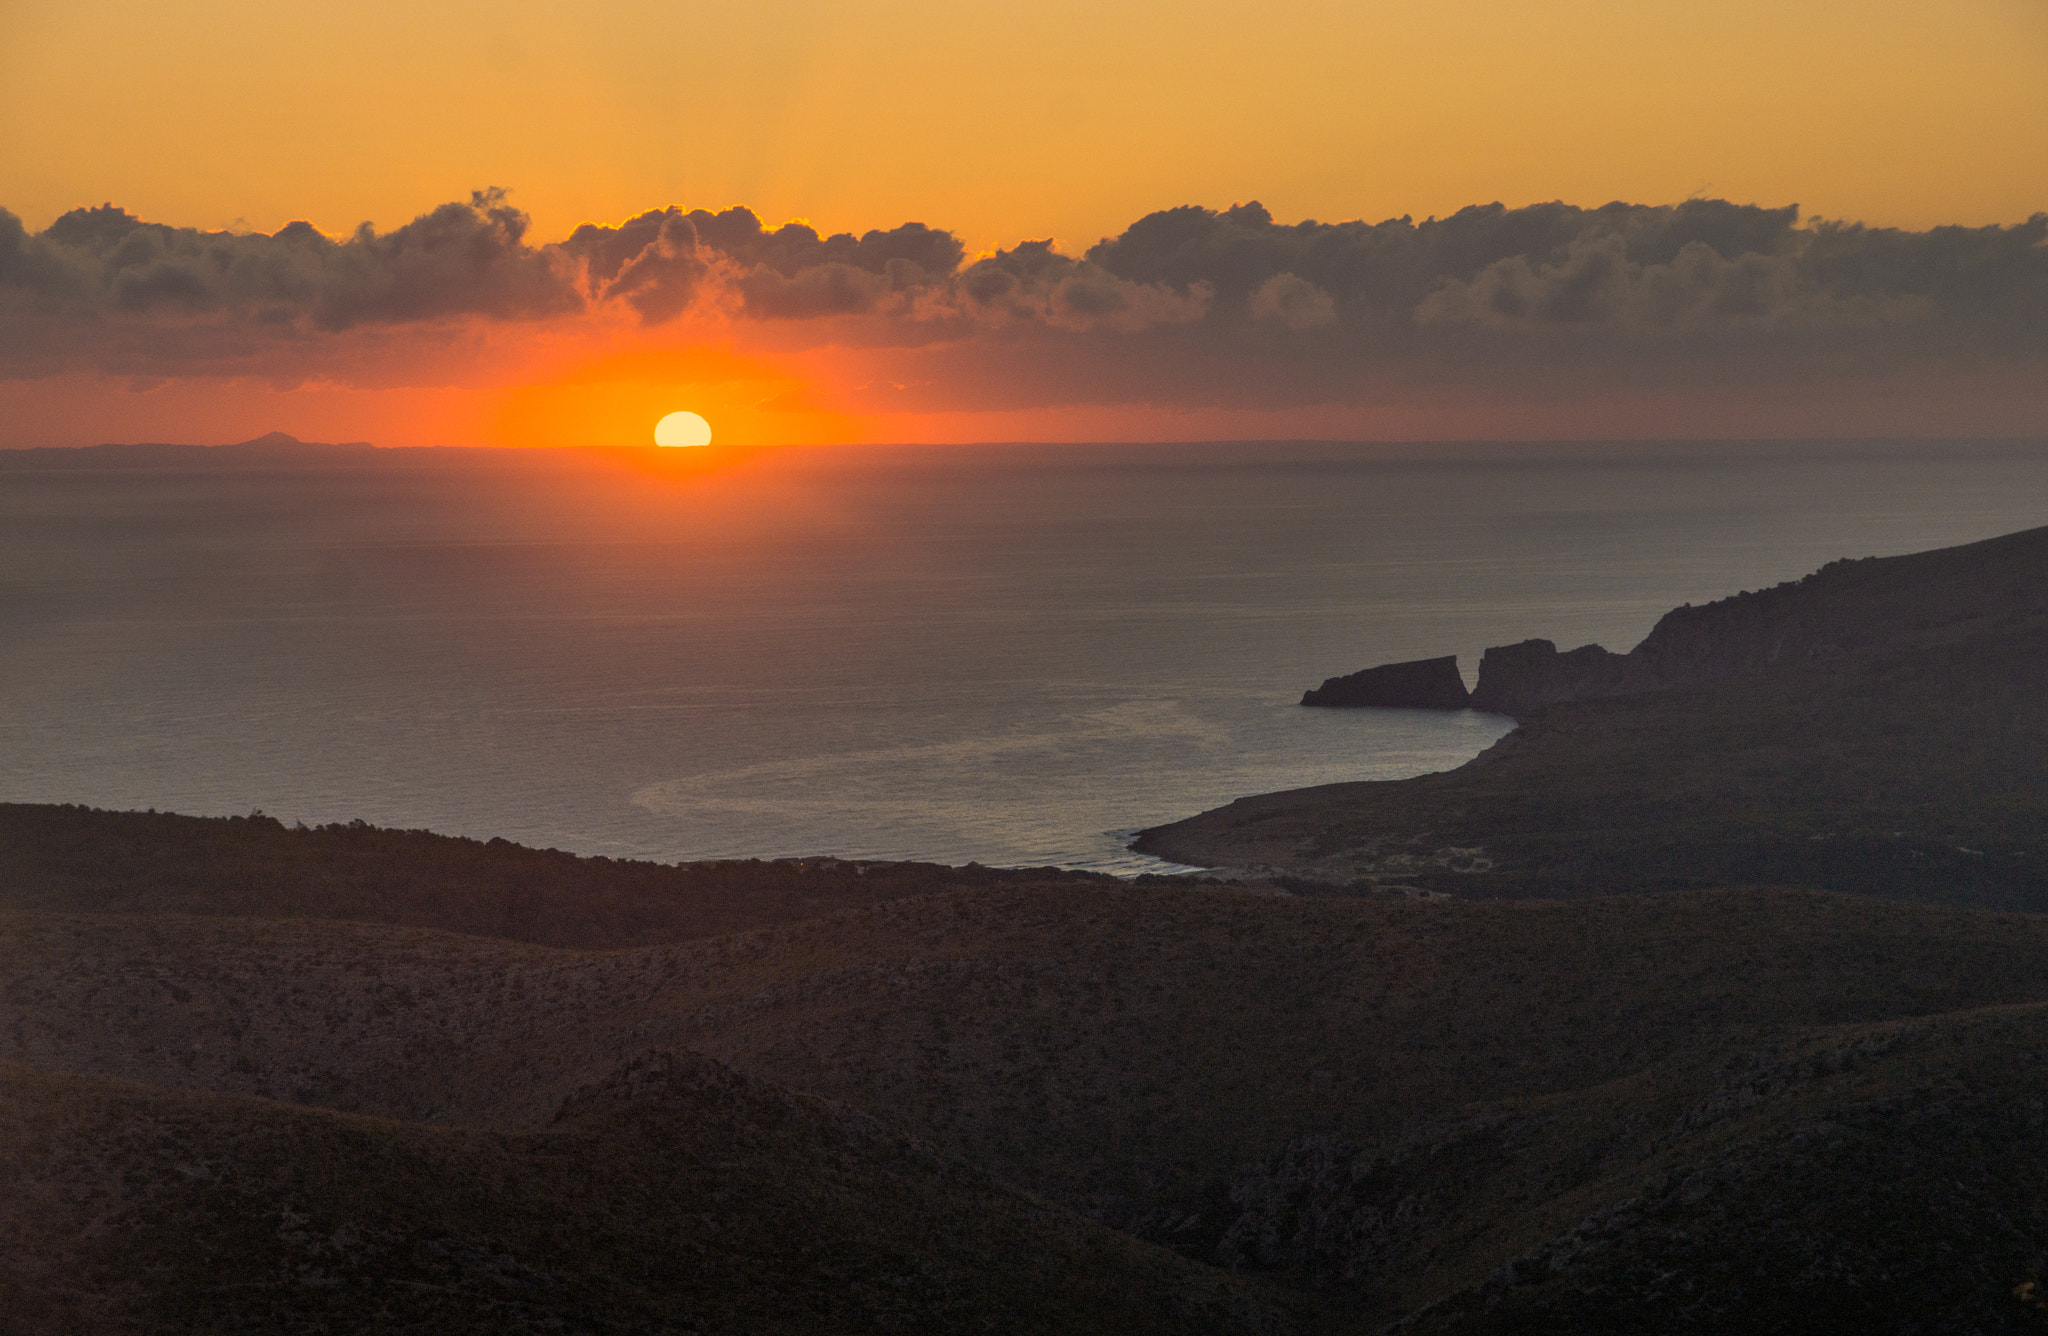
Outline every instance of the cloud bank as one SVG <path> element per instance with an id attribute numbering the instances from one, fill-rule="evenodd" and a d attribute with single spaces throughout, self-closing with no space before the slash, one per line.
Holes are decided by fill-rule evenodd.
<path id="1" fill-rule="evenodd" d="M 531 243 L 527 217 L 488 190 L 380 235 L 367 225 L 341 238 L 295 222 L 271 235 L 209 232 L 145 222 L 112 205 L 75 210 L 36 234 L 0 209 L 0 380 L 86 371 L 128 376 L 337 375 L 335 349 L 354 336 L 401 340 L 484 326 L 558 329 L 599 322 L 663 336 L 685 328 L 777 348 L 849 348 L 892 369 L 886 390 L 848 388 L 863 407 L 938 412 L 1071 403 L 1252 406 L 1373 401 L 1407 393 L 1575 393 L 1602 386 L 1771 383 L 1885 377 L 1913 367 L 2037 369 L 2048 359 L 2048 213 L 2015 225 L 1906 231 L 1800 217 L 1798 211 L 1701 199 L 1661 206 L 1483 205 L 1423 221 L 1277 223 L 1260 204 L 1155 211 L 1076 256 L 1031 240 L 971 260 L 955 235 L 920 223 L 826 237 L 801 222 L 768 227 L 750 210 L 654 209 L 617 225 L 584 225 L 560 243 Z"/>

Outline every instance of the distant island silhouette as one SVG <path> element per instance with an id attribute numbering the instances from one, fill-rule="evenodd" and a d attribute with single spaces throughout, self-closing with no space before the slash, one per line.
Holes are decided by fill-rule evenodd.
<path id="1" fill-rule="evenodd" d="M 303 441 L 279 430 L 249 440 L 217 445 L 160 442 L 114 443 L 68 447 L 58 446 L 0 449 L 0 469 L 137 467 L 258 462 L 267 458 L 309 459 L 362 456 L 378 448 L 365 441 L 335 443 Z"/>

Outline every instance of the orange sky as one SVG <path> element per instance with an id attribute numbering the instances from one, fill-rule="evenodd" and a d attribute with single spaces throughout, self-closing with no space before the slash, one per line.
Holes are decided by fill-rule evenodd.
<path id="1" fill-rule="evenodd" d="M 1261 199 L 1280 221 L 1443 215 L 1486 200 L 1671 203 L 1703 195 L 1900 228 L 2020 222 L 2048 205 L 2048 7 L 2035 0 L 1666 3 L 1662 0 L 1442 0 L 1433 4 L 1316 0 L 1050 0 L 1028 7 L 894 0 L 879 3 L 471 0 L 292 7 L 267 0 L 15 0 L 0 7 L 0 203 L 36 232 L 68 209 L 109 200 L 154 223 L 270 231 L 299 217 L 338 237 L 367 219 L 385 232 L 478 186 L 506 186 L 542 243 L 655 206 L 749 206 L 771 223 L 794 217 L 854 233 L 915 219 L 954 231 L 974 254 L 1046 236 L 1075 254 L 1156 208 Z M 653 334 L 602 320 L 569 330 L 474 330 L 487 347 L 432 383 L 396 385 L 346 374 L 263 380 L 91 374 L 0 382 L 8 445 L 161 435 L 215 440 L 280 427 L 306 435 L 535 444 L 576 436 L 621 444 L 669 407 L 698 407 L 728 439 L 1228 434 L 1458 434 L 1505 420 L 1470 403 L 1249 411 L 1115 405 L 888 410 L 880 387 L 905 360 L 736 325 L 712 313 Z"/>
<path id="2" fill-rule="evenodd" d="M 829 231 L 921 220 L 957 230 L 973 249 L 1049 235 L 1079 249 L 1159 206 L 1259 198 L 1283 218 L 1419 217 L 1485 201 L 1667 202 L 1698 193 L 1898 226 L 2018 221 L 2040 207 L 2048 169 L 2048 7 L 2035 0 L 1720 0 L 1711 6 L 1651 0 L 1266 0 L 1049 0 L 1030 6 L 906 0 L 851 4 L 808 0 L 596 0 L 572 6 L 538 0 L 359 0 L 344 6 L 279 5 L 270 0 L 13 0 L 0 8 L 0 173 L 8 207 L 38 228 L 67 208 L 110 200 L 154 221 L 268 230 L 301 216 L 334 233 L 370 219 L 385 229 L 481 185 L 509 186 L 544 238 L 662 204 L 750 206 L 771 221 L 803 215 Z"/>

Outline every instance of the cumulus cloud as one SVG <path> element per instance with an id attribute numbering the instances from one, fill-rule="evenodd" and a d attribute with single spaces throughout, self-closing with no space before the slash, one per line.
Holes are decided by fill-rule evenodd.
<path id="1" fill-rule="evenodd" d="M 1214 292 L 1207 282 L 1197 281 L 1179 288 L 1126 280 L 1091 262 L 1060 254 L 1050 240 L 1027 241 L 1007 250 L 999 250 L 969 266 L 942 299 L 928 302 L 915 313 L 926 320 L 949 316 L 975 323 L 1038 325 L 1071 332 L 1100 329 L 1129 333 L 1162 325 L 1178 325 L 1202 318 Z"/>
<path id="2" fill-rule="evenodd" d="M 1631 394 L 1650 386 L 1724 387 L 1883 378 L 1906 366 L 2015 373 L 2048 357 L 2048 214 L 2012 226 L 1906 231 L 1800 218 L 1798 210 L 1696 200 L 1665 206 L 1479 205 L 1423 221 L 1278 223 L 1256 202 L 1226 209 L 1178 208 L 1151 214 L 1085 252 L 1085 261 L 1125 282 L 1172 292 L 1208 292 L 1201 320 L 1183 329 L 1138 334 L 1109 363 L 1126 372 L 1125 399 L 1204 406 L 1387 402 L 1402 396 Z"/>
<path id="3" fill-rule="evenodd" d="M 958 269 L 965 249 L 951 234 L 914 222 L 857 236 L 847 233 L 823 237 L 807 224 L 793 222 L 769 229 L 747 208 L 683 211 L 673 207 L 645 213 L 617 227 L 588 224 L 578 228 L 559 250 L 583 268 L 587 290 L 600 299 L 624 298 L 652 325 L 674 318 L 689 307 L 710 275 L 719 274 L 740 294 L 744 315 L 776 320 L 870 312 L 892 294 L 913 293 L 943 282 Z"/>
<path id="4" fill-rule="evenodd" d="M 1691 201 L 1668 208 L 1613 204 L 1592 211 L 1556 202 L 1512 210 L 1498 203 L 1464 209 L 1449 217 L 1417 224 L 1405 217 L 1374 224 L 1362 222 L 1278 224 L 1257 201 L 1220 211 L 1186 207 L 1156 212 L 1090 250 L 1087 257 L 1126 278 L 1175 284 L 1204 279 L 1217 285 L 1226 308 L 1238 303 L 1278 274 L 1290 273 L 1332 294 L 1339 304 L 1357 311 L 1409 311 L 1443 279 L 1469 280 L 1490 264 L 1519 256 L 1541 264 L 1562 257 L 1574 243 L 1593 236 L 1621 238 L 1637 263 L 1665 263 L 1691 242 L 1704 243 L 1723 255 L 1777 253 L 1796 240 L 1797 208 L 1765 209 L 1716 201 Z"/>
<path id="5" fill-rule="evenodd" d="M 1292 330 L 1304 330 L 1330 325 L 1336 321 L 1335 303 L 1330 294 L 1291 273 L 1283 272 L 1270 278 L 1252 292 L 1249 305 L 1250 313 L 1255 321 L 1281 325 Z"/>
<path id="6" fill-rule="evenodd" d="M 956 237 L 921 224 L 825 237 L 801 222 L 766 229 L 750 210 L 652 210 L 615 227 L 588 224 L 554 246 L 529 243 L 527 217 L 493 189 L 441 206 L 386 234 L 365 224 L 347 237 L 330 237 L 301 221 L 269 234 L 200 231 L 146 222 L 111 204 L 74 210 L 32 235 L 15 215 L 0 209 L 0 375 L 41 374 L 84 364 L 121 372 L 222 370 L 284 359 L 317 371 L 324 337 L 351 331 L 467 320 L 532 321 L 566 317 L 616 303 L 652 326 L 676 319 L 707 294 L 730 298 L 742 318 L 784 320 L 871 312 L 894 297 L 897 307 L 954 279 L 965 252 Z"/>
<path id="7" fill-rule="evenodd" d="M 704 256 L 695 223 L 677 210 L 646 213 L 614 230 L 585 224 L 563 246 L 564 253 L 583 262 L 587 285 L 598 297 L 623 300 L 651 324 L 675 318 L 690 306 L 711 266 Z"/>
<path id="8" fill-rule="evenodd" d="M 1498 204 L 1469 207 L 1441 220 L 1278 224 L 1256 202 L 1220 211 L 1184 207 L 1152 214 L 1088 251 L 1087 259 L 1126 280 L 1181 288 L 1200 281 L 1215 288 L 1212 320 L 1331 327 L 1331 337 L 1372 331 L 1398 340 L 1461 326 L 1520 332 L 1532 344 L 1603 331 L 1637 337 L 1723 333 L 1758 339 L 1777 333 L 1865 330 L 1964 332 L 1980 346 L 2038 350 L 2048 332 L 2048 214 L 2011 227 L 1940 228 L 1918 233 L 1825 222 L 1801 228 L 1796 207 L 1768 208 L 1695 199 L 1669 207 L 1614 203 L 1593 210 L 1557 203 L 1510 209 Z"/>
<path id="9" fill-rule="evenodd" d="M 971 338 L 906 355 L 895 379 L 921 388 L 919 408 L 1124 403 L 1260 410 L 1322 404 L 1462 403 L 1665 395 L 1799 396 L 1802 385 L 1884 384 L 1961 374 L 2039 382 L 2048 356 L 2048 215 L 2013 226 L 1907 232 L 1801 219 L 1797 210 L 1698 200 L 1667 206 L 1473 206 L 1443 219 L 1281 224 L 1255 202 L 1221 210 L 1188 207 L 1155 212 L 1072 260 L 1039 243 L 967 267 L 957 286 L 964 302 L 1009 316 L 1013 336 L 980 352 Z M 1071 275 L 1175 309 L 1173 318 L 1064 325 L 1049 294 Z"/>
<path id="10" fill-rule="evenodd" d="M 718 211 L 668 209 L 649 212 L 616 227 L 584 225 L 559 247 L 582 270 L 584 290 L 595 300 L 625 300 L 651 325 L 671 319 L 711 292 L 730 294 L 739 317 L 776 321 L 875 315 L 926 327 L 920 337 L 944 338 L 950 325 L 1025 322 L 1070 330 L 1106 327 L 1128 331 L 1199 318 L 1206 311 L 1211 288 L 1199 280 L 1176 287 L 1125 280 L 1096 264 L 1060 253 L 1050 241 L 1028 241 L 962 266 L 965 249 L 953 234 L 913 222 L 892 229 L 824 236 L 800 221 L 769 228 L 744 207 Z"/>
<path id="11" fill-rule="evenodd" d="M 1800 218 L 1799 211 L 1701 199 L 1665 206 L 1476 205 L 1440 219 L 1279 223 L 1260 204 L 1162 209 L 1076 255 L 1039 239 L 970 259 L 956 236 L 921 223 L 826 236 L 801 221 L 767 227 L 751 210 L 654 209 L 615 225 L 586 224 L 558 244 L 533 245 L 525 216 L 489 190 L 381 234 L 368 227 L 335 239 L 297 222 L 270 236 L 199 232 L 144 222 L 111 205 L 71 212 L 38 234 L 0 211 L 0 376 L 82 365 L 129 375 L 179 375 L 265 355 L 316 371 L 333 338 L 478 321 L 548 321 L 618 310 L 653 328 L 697 310 L 784 346 L 833 343 L 924 357 L 933 402 L 1145 402 L 1203 404 L 1354 402 L 1386 393 L 1389 383 L 1460 385 L 1710 374 L 1799 377 L 1822 365 L 1871 376 L 1916 359 L 2039 361 L 2048 351 L 2048 213 L 2012 226 L 1906 231 Z"/>
<path id="12" fill-rule="evenodd" d="M 303 318 L 319 330 L 336 331 L 358 324 L 425 320 L 460 315 L 529 319 L 578 310 L 582 300 L 549 256 L 523 244 L 528 218 L 505 203 L 501 191 L 477 192 L 468 203 L 448 203 L 386 234 L 365 225 L 338 242 L 299 221 L 272 235 L 206 232 L 145 222 L 110 204 L 69 212 L 32 237 L 13 214 L 0 211 L 0 289 L 20 308 L 45 314 L 237 314 L 276 324 Z"/>

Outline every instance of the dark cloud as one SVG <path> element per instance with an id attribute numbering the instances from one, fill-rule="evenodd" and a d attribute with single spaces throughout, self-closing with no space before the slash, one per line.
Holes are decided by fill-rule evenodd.
<path id="1" fill-rule="evenodd" d="M 1754 398 L 1801 385 L 1903 385 L 1900 375 L 2040 377 L 2048 350 L 2048 214 L 2014 226 L 1906 232 L 1827 222 L 1801 224 L 1797 211 L 1693 200 L 1676 206 L 1477 206 L 1438 220 L 1279 224 L 1260 205 L 1155 212 L 1074 260 L 1036 242 L 967 267 L 956 285 L 960 305 L 1007 315 L 1014 336 L 985 352 L 950 331 L 898 368 L 924 408 L 1132 402 L 1211 408 L 1703 394 Z M 1102 291 L 1180 305 L 1175 320 L 1075 320 L 1106 305 L 1054 301 L 1051 296 L 1084 275 Z"/>
<path id="2" fill-rule="evenodd" d="M 1583 386 L 1879 375 L 1904 363 L 2038 363 L 2048 351 L 2048 213 L 2013 226 L 1905 231 L 1799 218 L 1798 211 L 1700 199 L 1667 206 L 1482 205 L 1430 220 L 1279 223 L 1258 203 L 1154 212 L 1077 256 L 1031 240 L 968 262 L 955 236 L 922 224 L 827 236 L 800 222 L 767 228 L 751 210 L 651 210 L 616 226 L 584 225 L 559 245 L 531 246 L 522 213 L 485 191 L 381 235 L 366 227 L 337 240 L 297 222 L 270 236 L 201 232 L 146 223 L 111 205 L 74 211 L 36 235 L 0 211 L 0 375 L 82 364 L 130 375 L 177 374 L 262 353 L 317 372 L 328 334 L 468 319 L 539 319 L 617 305 L 655 326 L 699 307 L 755 325 L 783 346 L 833 342 L 924 358 L 930 406 L 1122 401 L 1254 405 L 1362 402 L 1414 385 L 1570 393 Z"/>
<path id="3" fill-rule="evenodd" d="M 746 313 L 765 318 L 799 318 L 867 312 L 895 288 L 888 276 L 842 262 L 833 261 L 806 267 L 787 277 L 771 266 L 759 266 L 739 282 Z"/>
<path id="4" fill-rule="evenodd" d="M 957 271 L 965 250 L 952 234 L 917 223 L 856 235 L 845 233 L 822 237 L 807 224 L 792 222 L 768 230 L 748 208 L 683 211 L 674 207 L 647 212 L 617 227 L 585 224 L 559 248 L 583 268 L 588 288 L 598 298 L 625 297 L 650 324 L 670 319 L 689 307 L 705 277 L 717 268 L 731 273 L 742 296 L 744 314 L 767 319 L 867 313 L 893 293 L 907 293 L 940 284 Z"/>
<path id="5" fill-rule="evenodd" d="M 1727 259 L 1706 243 L 1689 242 L 1665 264 L 1643 264 L 1630 259 L 1625 241 L 1617 237 L 1592 235 L 1574 241 L 1556 263 L 1533 264 L 1521 255 L 1493 262 L 1467 282 L 1446 278 L 1414 311 L 1420 325 L 1484 324 L 1499 327 L 1621 328 L 1639 332 L 1677 331 L 1742 321 L 1765 322 L 1787 318 L 1803 305 L 1810 310 L 1821 295 L 1805 287 L 1794 255 L 1748 253 Z"/>
<path id="6" fill-rule="evenodd" d="M 270 325 L 303 319 L 318 330 L 334 331 L 365 323 L 409 322 L 464 315 L 516 318 L 554 315 L 576 310 L 582 300 L 551 257 L 524 244 L 527 217 L 504 203 L 502 191 L 477 192 L 467 204 L 449 203 L 380 236 L 367 223 L 348 239 L 335 242 L 301 221 L 270 235 L 209 232 L 147 223 L 110 204 L 68 212 L 40 234 L 28 235 L 14 216 L 0 211 L 0 290 L 16 308 L 51 316 L 219 314 L 250 317 Z"/>
<path id="7" fill-rule="evenodd" d="M 1000 250 L 968 267 L 944 300 L 929 300 L 913 313 L 924 321 L 946 316 L 971 323 L 1034 324 L 1066 331 L 1104 328 L 1125 333 L 1199 319 L 1207 311 L 1212 291 L 1208 283 L 1199 279 L 1176 288 L 1127 280 L 1086 259 L 1077 260 L 1057 252 L 1050 240 L 1024 242 L 1008 250 Z"/>
<path id="8" fill-rule="evenodd" d="M 321 245 L 310 226 L 300 234 L 304 251 L 328 259 L 327 274 L 340 280 L 326 283 L 315 298 L 314 317 L 323 328 L 343 328 L 359 322 L 401 322 L 471 314 L 502 318 L 539 317 L 579 309 L 581 301 L 548 255 L 523 245 L 527 216 L 503 203 L 502 192 L 478 192 L 469 204 L 446 204 L 381 237 L 365 223 L 346 243 Z"/>
<path id="9" fill-rule="evenodd" d="M 2048 262 L 2042 243 L 2048 215 L 2017 226 L 1910 233 L 1827 223 L 1799 228 L 1796 207 L 1772 209 L 1696 199 L 1670 207 L 1611 204 L 1592 210 L 1556 203 L 1511 210 L 1499 204 L 1469 207 L 1443 220 L 1281 224 L 1255 203 L 1218 211 L 1185 207 L 1152 214 L 1088 251 L 1087 259 L 1123 279 L 1178 288 L 1205 282 L 1214 288 L 1211 319 L 1221 323 L 1313 314 L 1313 322 L 1398 335 L 1458 325 L 1522 328 L 1533 336 L 1562 330 L 1691 331 L 1728 322 L 1867 325 L 1875 321 L 1900 326 L 1944 314 L 1989 320 L 2004 336 L 2039 340 Z M 1320 301 L 1301 306 L 1310 288 L 1329 297 L 1327 322 Z"/>
<path id="10" fill-rule="evenodd" d="M 1281 272 L 1268 279 L 1251 293 L 1248 309 L 1253 320 L 1282 325 L 1293 330 L 1313 329 L 1333 324 L 1336 319 L 1334 300 L 1328 292 L 1289 272 Z"/>
<path id="11" fill-rule="evenodd" d="M 690 218 L 673 209 L 646 213 L 615 230 L 585 224 L 563 245 L 564 252 L 583 261 L 588 284 L 596 297 L 625 299 L 648 323 L 659 323 L 681 314 L 690 305 L 710 267 L 702 255 L 698 231 Z"/>
<path id="12" fill-rule="evenodd" d="M 1476 205 L 1439 220 L 1279 224 L 1256 202 L 1219 211 L 1184 207 L 1151 214 L 1088 250 L 1082 262 L 1128 285 L 1205 298 L 1200 320 L 1137 332 L 1112 353 L 1098 346 L 1072 358 L 1048 350 L 1039 357 L 1094 402 L 1109 397 L 1202 405 L 1373 402 L 1421 385 L 1448 392 L 1567 394 L 1688 382 L 1694 386 L 1880 376 L 1909 363 L 1957 367 L 2036 363 L 2048 352 L 2048 214 L 2013 226 L 1902 231 L 1823 221 L 1802 225 L 1797 210 L 1697 200 L 1669 206 Z"/>

